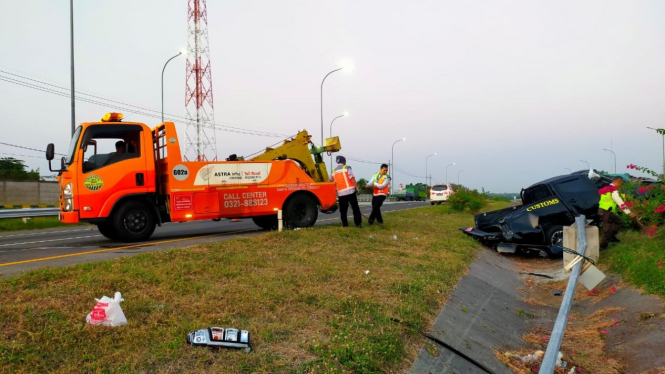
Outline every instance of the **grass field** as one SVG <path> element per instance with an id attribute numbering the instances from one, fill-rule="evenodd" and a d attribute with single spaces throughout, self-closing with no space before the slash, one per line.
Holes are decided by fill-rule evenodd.
<path id="1" fill-rule="evenodd" d="M 445 205 L 385 214 L 386 225 L 361 229 L 330 226 L 264 235 L 65 268 L 40 270 L 0 282 L 0 372 L 208 372 L 241 373 L 265 372 L 278 373 L 367 373 L 407 371 L 424 341 L 419 332 L 427 329 L 481 247 L 457 229 L 473 223 L 471 214 L 450 213 Z M 187 332 L 211 326 L 230 327 L 250 330 L 253 351 L 215 350 L 185 345 Z M 93 327 L 85 324 L 85 318 L 101 295 L 111 296 L 119 290 L 126 301 L 121 304 L 130 324 L 117 328 Z"/>
<path id="2" fill-rule="evenodd" d="M 628 231 L 620 233 L 621 243 L 612 245 L 606 250 L 601 253 L 601 264 L 608 266 L 610 272 L 621 274 L 629 281 L 649 293 L 665 298 L 665 231 L 661 228 L 652 239 L 642 232 Z"/>
<path id="3" fill-rule="evenodd" d="M 37 217 L 29 219 L 25 223 L 21 218 L 11 219 L 0 219 L 0 232 L 23 230 L 44 229 L 48 228 L 72 226 L 71 224 L 64 224 L 59 221 L 58 217 Z"/>

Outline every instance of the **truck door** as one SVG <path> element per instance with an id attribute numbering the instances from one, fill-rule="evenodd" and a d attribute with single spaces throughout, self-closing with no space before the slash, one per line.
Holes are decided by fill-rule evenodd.
<path id="1" fill-rule="evenodd" d="M 146 144 L 143 132 L 143 127 L 139 125 L 110 124 L 92 126 L 87 129 L 83 137 L 79 151 L 82 155 L 80 167 L 80 177 L 77 181 L 79 212 L 81 219 L 100 217 L 101 212 L 108 213 L 115 202 L 122 197 L 133 194 L 145 194 L 147 190 L 147 184 L 154 184 L 147 180 L 146 152 L 152 148 L 152 144 Z"/>

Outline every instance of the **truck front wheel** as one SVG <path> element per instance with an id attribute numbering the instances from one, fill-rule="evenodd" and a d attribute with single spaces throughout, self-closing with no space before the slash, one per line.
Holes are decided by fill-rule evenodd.
<path id="1" fill-rule="evenodd" d="M 289 198 L 284 207 L 284 217 L 289 227 L 298 228 L 310 227 L 314 225 L 318 217 L 318 213 L 316 201 L 308 195 L 299 194 Z"/>
<path id="2" fill-rule="evenodd" d="M 114 215 L 111 222 L 113 229 L 117 235 L 117 239 L 127 242 L 133 242 L 146 240 L 151 236 L 155 229 L 156 225 L 155 219 L 153 213 L 146 204 L 136 201 L 128 201 L 123 203 Z"/>
<path id="3" fill-rule="evenodd" d="M 97 224 L 98 229 L 102 235 L 109 239 L 114 240 L 118 240 L 118 238 L 117 234 L 114 230 L 112 224 L 109 222 L 104 222 Z"/>

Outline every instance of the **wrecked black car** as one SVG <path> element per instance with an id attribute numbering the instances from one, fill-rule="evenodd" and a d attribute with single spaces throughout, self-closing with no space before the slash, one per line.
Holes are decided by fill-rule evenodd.
<path id="1" fill-rule="evenodd" d="M 503 253 L 513 253 L 517 251 L 529 253 L 534 252 L 543 256 L 557 255 L 563 252 L 563 227 L 573 224 L 577 215 L 584 215 L 589 222 L 596 222 L 599 201 L 598 188 L 608 184 L 608 179 L 591 181 L 586 170 L 566 175 L 558 176 L 535 184 L 521 191 L 521 205 L 475 215 L 475 227 L 460 228 L 464 233 Z"/>

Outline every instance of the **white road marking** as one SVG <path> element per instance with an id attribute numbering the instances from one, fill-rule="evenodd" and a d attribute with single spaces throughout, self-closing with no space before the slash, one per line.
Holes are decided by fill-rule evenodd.
<path id="1" fill-rule="evenodd" d="M 94 228 L 90 228 L 86 229 L 68 230 L 53 231 L 49 231 L 35 232 L 19 234 L 8 235 L 4 235 L 0 236 L 0 239 L 16 237 L 25 236 L 30 236 L 41 235 L 52 234 L 69 233 L 73 232 L 90 231 L 96 229 Z"/>
<path id="2" fill-rule="evenodd" d="M 17 243 L 5 244 L 0 244 L 0 247 L 13 246 L 31 244 L 36 244 L 50 242 L 68 240 L 81 239 L 86 238 L 99 237 L 103 235 L 92 235 L 90 236 L 74 237 L 70 238 L 54 239 L 38 241 L 28 242 Z"/>

